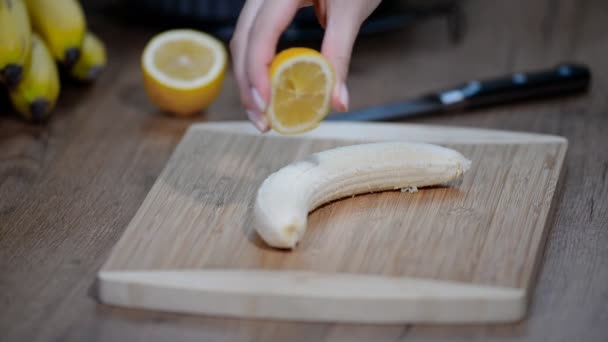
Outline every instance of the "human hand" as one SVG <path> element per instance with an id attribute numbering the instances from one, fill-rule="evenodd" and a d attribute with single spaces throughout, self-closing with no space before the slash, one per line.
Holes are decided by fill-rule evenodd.
<path id="1" fill-rule="evenodd" d="M 265 132 L 271 128 L 264 114 L 271 95 L 270 82 L 268 72 L 269 66 L 275 56 L 276 46 L 281 35 L 291 22 L 299 8 L 314 4 L 317 16 L 325 29 L 321 52 L 332 63 L 336 76 L 336 84 L 332 96 L 332 107 L 340 111 L 347 111 L 349 98 L 346 82 L 352 49 L 362 23 L 376 8 L 382 0 L 318 0 L 314 1 L 294 0 L 247 0 L 241 12 L 230 46 L 233 66 L 240 93 L 240 98 L 249 118 L 258 130 Z"/>

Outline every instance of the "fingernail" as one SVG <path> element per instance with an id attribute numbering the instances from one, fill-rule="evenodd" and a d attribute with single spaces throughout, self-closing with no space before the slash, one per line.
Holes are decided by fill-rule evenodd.
<path id="1" fill-rule="evenodd" d="M 339 100 L 343 111 L 348 111 L 349 101 L 349 95 L 348 90 L 345 84 L 343 83 L 342 83 L 339 90 Z"/>
<path id="2" fill-rule="evenodd" d="M 264 115 L 258 113 L 254 111 L 248 110 L 246 112 L 249 119 L 258 130 L 263 133 L 269 130 L 269 125 L 267 120 Z"/>
<path id="3" fill-rule="evenodd" d="M 266 106 L 265 102 L 258 91 L 254 88 L 251 88 L 251 94 L 253 99 L 259 111 L 263 113 L 266 111 Z"/>

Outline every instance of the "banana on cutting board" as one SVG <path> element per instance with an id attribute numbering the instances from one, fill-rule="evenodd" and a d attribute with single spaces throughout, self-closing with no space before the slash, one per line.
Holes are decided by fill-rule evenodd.
<path id="1" fill-rule="evenodd" d="M 460 178 L 470 167 L 471 162 L 457 151 L 432 144 L 401 142 L 382 142 L 347 146 L 328 150 L 314 154 L 303 160 L 297 161 L 282 168 L 265 179 L 258 190 L 254 208 L 254 227 L 263 240 L 272 247 L 293 249 L 304 234 L 306 229 L 308 213 L 323 204 L 331 201 L 358 194 L 399 189 L 413 190 L 421 187 L 444 184 Z"/>
<path id="2" fill-rule="evenodd" d="M 29 16 L 25 5 L 22 0 L 0 0 L 0 81 L 5 84 L 8 88 L 12 88 L 20 82 L 23 76 L 24 71 L 24 67 L 29 57 L 31 46 L 31 26 Z"/>

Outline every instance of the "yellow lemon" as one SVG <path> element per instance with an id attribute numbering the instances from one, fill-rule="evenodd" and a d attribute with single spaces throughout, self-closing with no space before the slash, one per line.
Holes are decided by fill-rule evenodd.
<path id="1" fill-rule="evenodd" d="M 215 100 L 221 89 L 227 66 L 227 53 L 223 44 L 211 35 L 199 31 L 187 29 L 174 29 L 158 34 L 150 40 L 144 49 L 141 61 L 144 82 L 147 93 L 153 103 L 163 110 L 178 116 L 189 116 L 197 113 L 205 109 Z"/>
<path id="2" fill-rule="evenodd" d="M 306 132 L 316 128 L 329 112 L 331 107 L 331 96 L 335 80 L 335 75 L 330 62 L 321 54 L 315 50 L 307 48 L 291 48 L 282 51 L 274 59 L 270 67 L 271 97 L 266 113 L 272 129 L 282 134 L 294 134 Z"/>

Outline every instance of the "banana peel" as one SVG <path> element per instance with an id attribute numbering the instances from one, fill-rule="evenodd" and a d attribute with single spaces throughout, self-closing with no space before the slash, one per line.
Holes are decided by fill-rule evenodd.
<path id="1" fill-rule="evenodd" d="M 87 31 L 83 43 L 81 51 L 81 55 L 79 59 L 69 71 L 69 75 L 74 79 L 82 82 L 89 83 L 93 82 L 98 78 L 105 68 L 107 60 L 107 54 L 105 45 L 101 39 L 93 32 Z"/>
<path id="2" fill-rule="evenodd" d="M 31 46 L 31 25 L 26 6 L 22 0 L 0 0 L 0 82 L 4 83 L 8 88 L 13 88 L 20 82 L 23 77 L 24 71 L 24 66 L 27 62 L 29 58 Z"/>
<path id="3" fill-rule="evenodd" d="M 32 33 L 32 45 L 30 58 L 24 69 L 25 71 L 22 81 L 13 89 L 10 89 L 9 96 L 14 107 L 19 114 L 24 118 L 30 121 L 40 122 L 46 120 L 50 115 L 55 106 L 60 93 L 60 78 L 58 68 L 46 44 L 37 34 Z"/>

